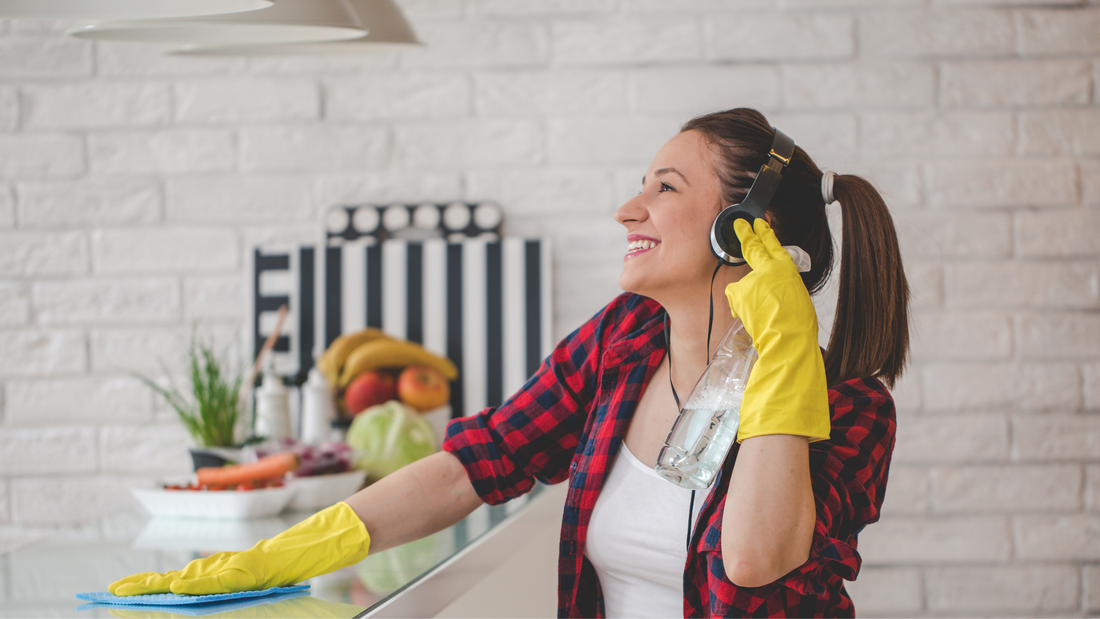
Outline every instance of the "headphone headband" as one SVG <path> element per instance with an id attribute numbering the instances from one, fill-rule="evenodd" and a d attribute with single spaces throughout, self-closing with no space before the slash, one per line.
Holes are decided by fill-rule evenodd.
<path id="1" fill-rule="evenodd" d="M 755 219 L 763 217 L 782 179 L 782 172 L 792 158 L 795 144 L 790 137 L 773 127 L 774 136 L 767 160 L 761 167 L 743 202 L 726 207 L 717 217 L 711 231 L 711 249 L 719 259 L 731 265 L 744 264 L 740 241 L 733 229 L 733 222 L 737 219 L 745 219 L 751 224 Z"/>

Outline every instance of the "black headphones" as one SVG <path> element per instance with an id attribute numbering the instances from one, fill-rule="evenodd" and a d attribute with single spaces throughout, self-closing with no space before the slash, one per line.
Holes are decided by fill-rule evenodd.
<path id="1" fill-rule="evenodd" d="M 734 222 L 738 219 L 744 219 L 751 224 L 758 218 L 763 218 L 766 209 L 773 197 L 782 178 L 782 171 L 789 164 L 794 151 L 795 144 L 791 138 L 773 127 L 774 137 L 767 162 L 763 165 L 744 199 L 741 203 L 728 206 L 720 212 L 713 224 L 710 237 L 712 251 L 721 262 L 730 265 L 740 265 L 746 262 L 743 257 L 741 243 L 734 230 Z"/>

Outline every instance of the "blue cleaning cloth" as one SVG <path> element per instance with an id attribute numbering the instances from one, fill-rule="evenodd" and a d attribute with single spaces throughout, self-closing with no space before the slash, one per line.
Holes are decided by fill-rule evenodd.
<path id="1" fill-rule="evenodd" d="M 76 608 L 77 611 L 86 611 L 101 608 L 108 608 L 125 609 L 131 611 L 156 613 L 150 616 L 181 616 L 201 617 L 223 613 L 261 605 L 276 604 L 282 601 L 309 595 L 309 590 L 296 587 L 286 592 L 273 593 L 260 597 L 237 598 L 213 602 L 201 600 L 197 602 L 173 605 L 121 604 L 106 602 L 96 602 L 84 604 Z M 200 598 L 209 596 L 190 596 Z"/>
<path id="2" fill-rule="evenodd" d="M 309 584 L 287 587 L 277 587 L 261 590 L 219 594 L 203 595 L 153 594 L 129 596 L 117 596 L 108 592 L 77 593 L 76 597 L 81 600 L 115 606 L 151 606 L 158 607 L 203 604 L 246 598 L 253 598 L 285 593 L 309 590 Z"/>

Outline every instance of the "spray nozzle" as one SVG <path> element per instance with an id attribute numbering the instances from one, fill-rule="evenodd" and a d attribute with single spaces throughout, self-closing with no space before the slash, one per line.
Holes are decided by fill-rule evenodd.
<path id="1" fill-rule="evenodd" d="M 809 256 L 804 250 L 797 246 L 783 246 L 785 250 L 789 253 L 800 273 L 808 272 L 811 268 L 811 260 Z"/>

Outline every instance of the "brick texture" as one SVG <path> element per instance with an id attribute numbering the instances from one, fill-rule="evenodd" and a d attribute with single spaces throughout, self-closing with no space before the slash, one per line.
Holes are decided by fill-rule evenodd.
<path id="1" fill-rule="evenodd" d="M 1090 109 L 1061 109 L 1022 112 L 1020 116 L 1020 141 L 1023 154 L 1040 156 L 1061 155 L 1095 156 L 1100 153 L 1100 129 L 1097 125 L 1097 120 L 1100 116 L 1100 110 Z"/>
<path id="2" fill-rule="evenodd" d="M 381 166 L 386 159 L 388 142 L 385 129 L 374 126 L 345 126 L 333 125 L 305 125 L 244 128 L 240 134 L 240 158 L 242 170 L 263 172 L 280 171 L 363 169 Z"/>
<path id="3" fill-rule="evenodd" d="M 51 330 L 23 329 L 5 334 L 5 354 L 0 356 L 0 377 L 26 377 L 73 374 L 85 371 L 88 365 L 86 338 L 82 331 L 73 329 Z"/>
<path id="4" fill-rule="evenodd" d="M 248 254 L 256 244 L 314 242 L 330 207 L 340 204 L 468 200 L 501 203 L 506 234 L 548 238 L 553 246 L 553 336 L 564 337 L 616 295 L 625 240 L 613 211 L 633 195 L 655 152 L 695 114 L 737 106 L 758 107 L 824 169 L 864 177 L 880 189 L 895 223 L 911 293 L 911 356 L 894 392 L 898 436 L 881 520 L 860 533 L 861 575 L 849 588 L 861 616 L 1076 616 L 1100 614 L 1100 148 L 1100 1 L 1085 0 L 399 0 L 424 48 L 366 54 L 262 57 L 178 57 L 150 45 L 83 41 L 65 35 L 69 22 L 0 19 L 0 551 L 56 525 L 71 525 L 118 508 L 136 508 L 126 488 L 187 472 L 188 437 L 163 401 L 133 377 L 134 372 L 162 381 L 181 377 L 186 346 L 196 331 L 244 364 L 250 299 Z M 28 575 L 14 575 L 0 562 L 0 605 L 17 601 Z M 832 328 L 837 269 L 830 287 L 817 300 L 823 340 Z M 828 210 L 839 251 L 842 215 L 860 206 L 834 204 Z"/>
<path id="5" fill-rule="evenodd" d="M 1079 106 L 1090 104 L 1092 84 L 1091 68 L 1088 62 L 1075 59 L 1041 60 L 1022 63 L 1015 60 L 948 62 L 941 65 L 939 99 L 944 105 L 955 107 Z"/>
<path id="6" fill-rule="evenodd" d="M 9 327 L 24 326 L 29 323 L 30 315 L 30 305 L 29 292 L 25 286 L 17 282 L 5 282 L 0 284 L 0 327 Z"/>
<path id="7" fill-rule="evenodd" d="M 13 228 L 15 224 L 15 204 L 12 192 L 10 187 L 6 185 L 0 185 L 0 230 Z"/>
<path id="8" fill-rule="evenodd" d="M 6 36 L 0 44 L 0 75 L 7 79 L 15 78 L 48 79 L 72 79 L 90 76 L 92 72 L 92 46 L 91 42 L 52 36 Z"/>
<path id="9" fill-rule="evenodd" d="M 43 281 L 33 287 L 32 296 L 40 321 L 46 324 L 57 325 L 94 323 L 104 325 L 113 325 L 172 322 L 179 319 L 180 293 L 178 281 L 171 278 L 157 277 L 153 278 L 126 278 L 70 280 L 65 282 Z"/>
<path id="10" fill-rule="evenodd" d="M 613 113 L 626 111 L 630 93 L 627 89 L 626 71 L 578 68 L 570 69 L 517 72 L 513 71 L 487 71 L 474 73 L 473 100 L 477 115 L 495 117 L 506 115 L 526 116 L 550 114 L 557 115 L 580 115 L 596 113 Z M 464 103 L 463 99 L 433 102 L 433 108 L 444 103 L 444 109 L 453 109 Z M 388 96 L 378 96 L 387 102 L 392 99 Z"/>
<path id="11" fill-rule="evenodd" d="M 987 512 L 1006 513 L 1026 511 L 1073 511 L 1081 509 L 1081 492 L 1083 472 L 1078 465 L 975 466 L 936 467 L 932 471 L 933 502 L 935 512 L 950 513 L 966 513 Z"/>
<path id="12" fill-rule="evenodd" d="M 18 92 L 15 88 L 7 87 L 0 87 L 0 131 L 9 132 L 14 131 L 19 126 L 20 106 Z"/>
<path id="13" fill-rule="evenodd" d="M 94 428 L 83 426 L 60 428 L 34 429 L 7 429 L 0 432 L 0 444 L 4 445 L 0 452 L 0 467 L 6 474 L 37 475 L 87 472 L 95 469 L 97 441 Z"/>
<path id="14" fill-rule="evenodd" d="M 1095 613 L 1100 612 L 1100 567 L 1094 566 L 1086 566 L 1083 571 L 1084 573 L 1083 579 L 1084 583 L 1085 610 L 1090 613 Z"/>
<path id="15" fill-rule="evenodd" d="M 1092 411 L 1100 410 L 1100 363 L 1090 363 L 1085 366 L 1084 376 L 1085 386 L 1085 408 Z"/>
<path id="16" fill-rule="evenodd" d="M 849 58 L 855 53 L 855 21 L 852 16 L 844 14 L 802 13 L 755 14 L 749 13 L 720 15 L 708 21 L 709 52 L 712 57 L 724 60 L 827 59 Z M 784 40 L 784 45 L 773 45 L 776 40 Z"/>
<path id="17" fill-rule="evenodd" d="M 1053 415 L 1046 417 L 1015 416 L 1012 423 L 1014 440 L 1013 451 L 1020 460 L 1088 461 L 1094 458 L 1100 446 L 1100 416 L 1092 415 Z"/>
<path id="18" fill-rule="evenodd" d="M 24 228 L 75 228 L 92 225 L 118 225 L 152 223 L 161 219 L 162 201 L 160 188 L 154 180 L 137 178 L 107 179 L 90 179 L 26 182 L 15 185 L 18 198 L 20 226 Z"/>
<path id="19" fill-rule="evenodd" d="M 1097 279 L 1100 274 L 1100 265 L 1094 262 L 1004 261 L 994 262 L 958 262 L 947 268 L 945 275 L 945 302 L 949 307 L 968 308 L 990 307 L 1052 309 L 1088 309 L 1100 306 L 1100 292 L 1097 288 Z"/>
<path id="20" fill-rule="evenodd" d="M 404 165 L 413 168 L 420 166 L 430 169 L 461 168 L 465 166 L 491 166 L 542 163 L 543 129 L 535 122 L 524 120 L 511 121 L 499 120 L 465 120 L 452 122 L 420 122 L 397 125 L 394 129 L 394 157 Z"/>
<path id="21" fill-rule="evenodd" d="M 970 568 L 946 568 L 930 570 L 926 581 L 928 590 L 929 610 L 956 613 L 997 610 L 1014 615 L 1020 613 L 1054 613 L 1071 611 L 1077 608 L 1079 601 L 1079 575 L 1077 569 L 1069 565 L 1038 565 Z"/>
<path id="22" fill-rule="evenodd" d="M 0 179 L 19 179 L 60 178 L 73 177 L 85 170 L 85 158 L 81 139 L 75 135 L 35 133 L 37 134 L 10 134 L 0 135 Z"/>
<path id="23" fill-rule="evenodd" d="M 325 83 L 325 118 L 341 121 L 376 121 L 380 119 L 411 119 L 461 117 L 469 114 L 471 106 L 471 90 L 469 77 L 442 72 L 394 72 L 377 74 L 367 78 L 334 79 Z"/>
<path id="24" fill-rule="evenodd" d="M 1042 215 L 1030 212 L 1019 213 L 1016 217 L 1016 232 L 1017 246 L 1019 254 L 1026 257 L 1049 258 L 1093 257 L 1100 256 L 1100 240 L 1096 235 L 1084 233 L 1100 224 L 1100 210 L 1094 209 L 1059 210 L 1056 216 L 1052 214 Z"/>
<path id="25" fill-rule="evenodd" d="M 171 93 L 167 85 L 162 83 L 122 82 L 107 85 L 93 82 L 86 82 L 76 85 L 33 85 L 22 88 L 23 126 L 29 129 L 68 129 L 162 125 L 170 121 L 172 105 Z"/>
<path id="26" fill-rule="evenodd" d="M 855 582 L 846 583 L 846 588 L 852 598 L 858 613 L 865 616 L 889 616 L 919 614 L 923 606 L 924 594 L 920 570 L 908 567 L 903 568 L 868 566 L 863 566 Z"/>
<path id="27" fill-rule="evenodd" d="M 894 460 L 899 463 L 990 462 L 1002 462 L 1008 460 L 1010 453 L 1009 421 L 1003 415 L 968 413 L 964 415 L 933 415 L 910 417 L 903 420 L 898 431 Z"/>
<path id="28" fill-rule="evenodd" d="M 874 65 L 832 64 L 793 64 L 783 67 L 783 83 L 786 105 L 792 108 L 820 109 L 825 108 L 849 109 L 856 107 L 867 109 L 882 108 L 922 108 L 933 104 L 936 90 L 934 65 L 930 63 L 891 62 Z"/>
<path id="29" fill-rule="evenodd" d="M 646 113 L 675 113 L 692 116 L 711 111 L 724 109 L 729 101 L 738 101 L 745 106 L 761 108 L 772 108 L 779 104 L 780 96 L 780 82 L 778 73 L 773 67 L 743 66 L 723 66 L 689 68 L 679 67 L 671 68 L 661 67 L 637 70 L 631 74 L 631 86 L 628 92 L 636 109 Z M 677 87 L 673 89 L 668 88 L 668 83 L 676 83 Z"/>
<path id="30" fill-rule="evenodd" d="M 1078 560 L 1095 561 L 1100 559 L 1100 515 L 1091 514 L 1064 516 L 1019 516 L 1014 523 L 1017 555 L 1022 559 L 1033 560 Z"/>
<path id="31" fill-rule="evenodd" d="M 136 228 L 96 230 L 92 237 L 94 272 L 102 274 L 139 274 L 179 272 L 231 271 L 237 268 L 241 259 L 238 236 L 231 231 L 194 227 L 168 228 Z"/>
<path id="32" fill-rule="evenodd" d="M 920 516 L 893 517 L 866 529 L 860 536 L 860 551 L 867 565 L 889 565 L 901 562 L 916 564 L 957 564 L 994 563 L 1006 561 L 1010 557 L 1012 546 L 1010 521 L 1002 516 L 971 516 L 935 519 L 935 526 L 929 526 L 928 521 Z"/>
<path id="33" fill-rule="evenodd" d="M 1018 16 L 1020 49 L 1024 55 L 1031 56 L 1095 53 L 1100 52 L 1100 43 L 1094 35 L 1100 27 L 1100 11 L 1095 7 L 1089 7 L 1082 10 L 1070 11 L 1024 11 Z"/>
<path id="34" fill-rule="evenodd" d="M 1076 410 L 1081 404 L 1081 380 L 1077 368 L 1071 364 L 1041 363 L 1020 365 L 1012 363 L 987 363 L 938 363 L 924 368 L 925 406 L 928 410 L 943 411 L 963 410 L 1056 411 Z"/>
<path id="35" fill-rule="evenodd" d="M 18 426 L 32 426 L 137 421 L 148 418 L 152 410 L 150 390 L 133 377 L 89 377 L 83 378 L 36 380 L 14 380 L 7 383 L 5 391 L 5 419 L 8 424 Z"/>
<path id="36" fill-rule="evenodd" d="M 578 65 L 636 63 L 679 63 L 700 59 L 703 55 L 702 25 L 695 19 L 665 16 L 617 17 L 613 20 L 563 20 L 552 23 L 551 40 L 555 63 Z"/>
<path id="37" fill-rule="evenodd" d="M 170 129 L 161 131 L 96 133 L 88 136 L 89 168 L 97 173 L 109 175 L 204 172 L 231 170 L 236 166 L 235 140 L 231 131 L 217 129 Z"/>
<path id="38" fill-rule="evenodd" d="M 1012 15 L 1005 11 L 973 10 L 949 12 L 893 11 L 864 13 L 859 19 L 860 53 L 872 58 L 893 57 L 897 58 L 971 56 L 1006 56 L 1014 52 L 1014 27 Z"/>
<path id="39" fill-rule="evenodd" d="M 959 208 L 1053 207 L 1073 206 L 1078 203 L 1076 168 L 1072 161 L 1023 160 L 1018 162 L 994 162 L 982 161 L 972 162 L 935 163 L 926 167 L 930 205 Z"/>
<path id="40" fill-rule="evenodd" d="M 176 83 L 173 90 L 176 122 L 183 124 L 259 123 L 314 120 L 320 117 L 320 90 L 315 81 L 300 79 L 259 79 L 249 80 L 219 79 L 187 81 Z"/>
<path id="41" fill-rule="evenodd" d="M 89 271 L 88 242 L 84 232 L 80 231 L 54 232 L 11 232 L 0 232 L 0 275 L 8 277 L 74 276 L 85 274 Z"/>

